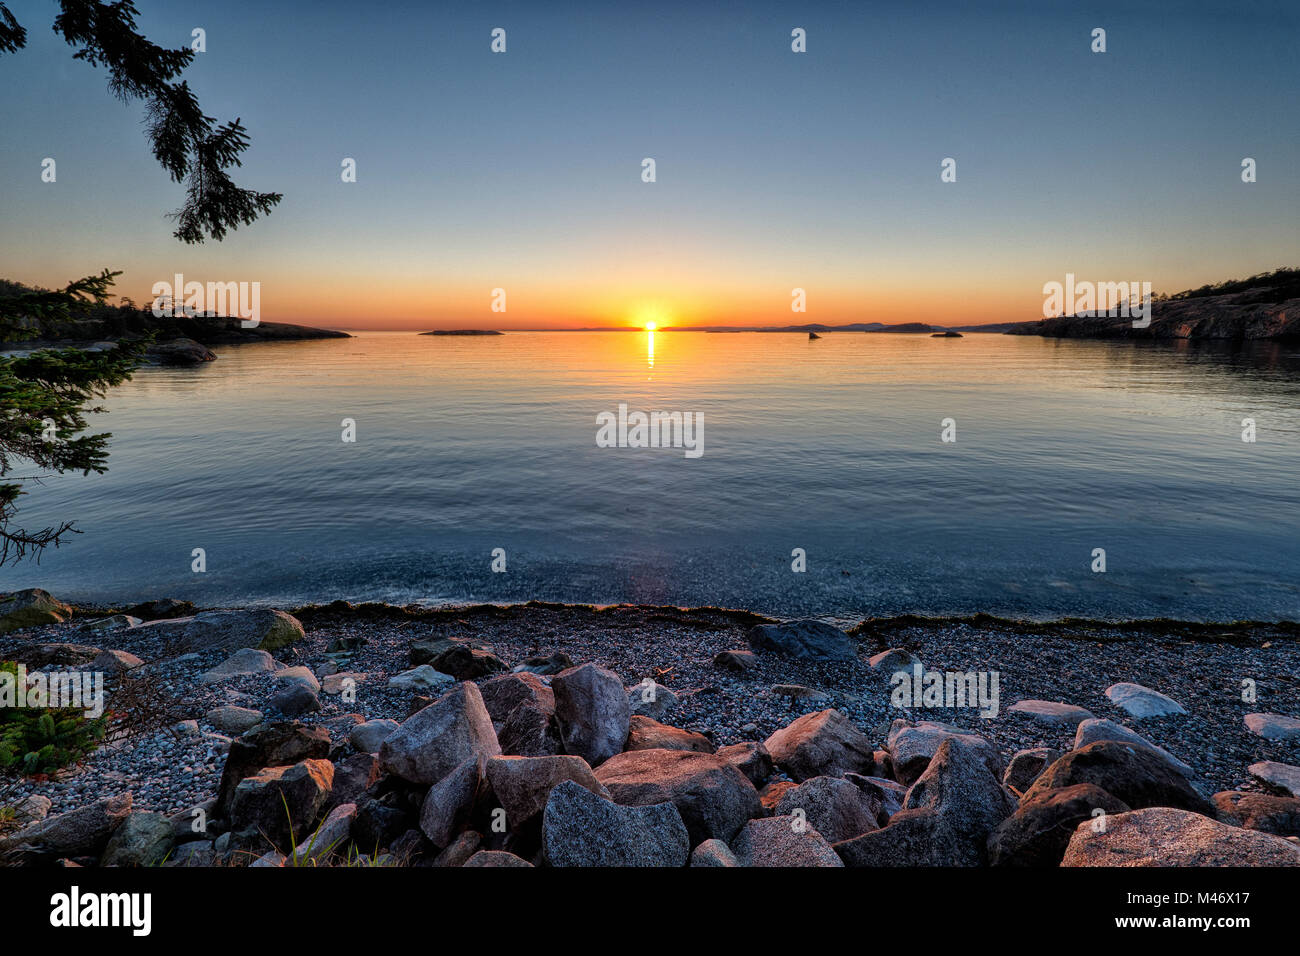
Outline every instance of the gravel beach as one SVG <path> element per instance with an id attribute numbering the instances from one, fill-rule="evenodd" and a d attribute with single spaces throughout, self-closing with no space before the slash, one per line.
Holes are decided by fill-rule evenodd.
<path id="1" fill-rule="evenodd" d="M 1067 703 L 1129 726 L 1195 769 L 1205 792 L 1259 789 L 1246 767 L 1259 761 L 1300 762 L 1300 740 L 1268 740 L 1248 730 L 1243 715 L 1263 710 L 1300 717 L 1300 630 L 1293 624 L 1068 621 L 1028 624 L 979 616 L 965 619 L 896 618 L 833 622 L 850 633 L 858 649 L 855 662 L 816 662 L 759 652 L 746 672 L 733 673 L 713 663 L 718 652 L 748 648 L 746 632 L 769 619 L 743 611 L 703 608 L 530 604 L 428 608 L 336 604 L 292 609 L 306 636 L 273 654 L 282 665 L 307 667 L 320 679 L 339 671 L 357 675 L 355 701 L 327 691 L 319 693 L 320 710 L 295 715 L 306 724 L 324 727 L 339 748 L 359 720 L 405 719 L 412 711 L 414 693 L 389 687 L 388 679 L 411 668 L 412 644 L 451 638 L 489 649 L 511 668 L 527 657 L 563 652 L 576 664 L 594 662 L 613 671 L 630 687 L 649 677 L 676 693 L 680 703 L 666 723 L 703 734 L 717 747 L 765 738 L 804 713 L 837 707 L 880 748 L 897 718 L 948 722 L 985 736 L 1008 758 L 1019 749 L 1043 747 L 1071 750 L 1074 725 L 1053 726 L 1009 709 L 1022 698 Z M 135 809 L 176 813 L 214 796 L 230 739 L 206 719 L 212 708 L 230 704 L 278 717 L 268 701 L 285 683 L 273 673 L 248 674 L 206 684 L 199 678 L 231 656 L 228 650 L 199 650 L 181 654 L 149 628 L 87 631 L 86 623 L 119 609 L 79 607 L 70 621 L 0 636 L 0 660 L 35 645 L 60 642 L 125 651 L 139 658 L 168 695 L 180 724 L 98 750 L 52 780 L 8 780 L 5 798 L 11 804 L 33 793 L 46 796 L 54 814 L 115 793 L 132 791 Z M 866 662 L 888 648 L 904 648 L 934 670 L 997 673 L 999 713 L 986 719 L 974 708 L 898 707 L 891 704 L 889 683 Z M 1106 687 L 1126 680 L 1152 688 L 1180 703 L 1186 714 L 1134 720 L 1105 696 Z M 1253 682 L 1255 702 L 1243 701 L 1243 681 Z"/>

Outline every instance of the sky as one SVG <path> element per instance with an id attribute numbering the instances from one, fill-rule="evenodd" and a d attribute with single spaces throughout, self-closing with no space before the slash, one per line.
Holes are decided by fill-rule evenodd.
<path id="1" fill-rule="evenodd" d="M 260 282 L 262 319 L 353 329 L 481 328 L 883 322 L 985 323 L 1039 319 L 1050 280 L 1147 281 L 1166 293 L 1300 262 L 1300 81 L 1294 55 L 1300 15 L 1294 3 L 1179 4 L 1176 18 L 1162 4 L 584 3 L 294 3 L 137 0 L 140 29 L 158 44 L 188 47 L 194 27 L 206 31 L 206 46 L 185 74 L 206 112 L 222 121 L 240 117 L 252 138 L 236 183 L 285 195 L 274 213 L 217 241 L 190 247 L 174 239 L 167 215 L 184 196 L 153 159 L 142 127 L 143 105 L 112 98 L 102 70 L 78 61 L 50 28 L 58 7 L 49 0 L 4 0 L 29 33 L 27 49 L 0 57 L 0 276 L 51 287 L 105 268 L 123 271 L 116 291 L 148 303 L 153 283 L 181 272 L 187 280 Z M 1257 182 L 1241 182 L 1242 158 L 1256 159 Z M 57 160 L 57 182 L 41 182 L 43 158 Z M 506 53 L 491 52 L 491 30 L 506 29 Z M 806 30 L 807 53 L 791 52 L 793 28 Z M 791 313 L 793 288 L 806 290 L 807 312 Z M 341 181 L 342 159 L 356 159 L 357 182 Z M 1091 52 L 1093 28 L 1106 29 L 1106 53 Z M 943 159 L 956 159 L 956 182 L 940 181 Z M 491 312 L 494 288 L 506 290 L 506 312 Z M 642 182 L 642 159 L 655 159 L 656 182 Z"/>

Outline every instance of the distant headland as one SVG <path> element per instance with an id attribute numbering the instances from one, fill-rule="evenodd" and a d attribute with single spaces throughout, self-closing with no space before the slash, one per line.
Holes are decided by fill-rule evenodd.
<path id="1" fill-rule="evenodd" d="M 20 305 L 45 291 L 0 278 L 0 312 L 5 319 L 0 325 L 0 348 L 6 351 L 31 351 L 48 348 L 108 348 L 119 342 L 153 337 L 145 357 L 154 364 L 173 365 L 199 364 L 217 358 L 208 346 L 352 337 L 346 332 L 278 322 L 261 322 L 246 328 L 238 317 L 205 312 L 155 315 L 152 310 L 138 307 L 128 299 L 116 306 L 103 302 L 85 301 L 62 315 Z"/>
<path id="2" fill-rule="evenodd" d="M 1068 338 L 1112 339 L 1262 340 L 1300 339 L 1300 268 L 1283 268 L 1244 279 L 1226 281 L 1151 299 L 1150 322 L 1136 321 L 1130 316 L 1114 314 L 1117 310 L 1085 312 L 1018 324 L 1006 329 L 1007 334 Z"/>

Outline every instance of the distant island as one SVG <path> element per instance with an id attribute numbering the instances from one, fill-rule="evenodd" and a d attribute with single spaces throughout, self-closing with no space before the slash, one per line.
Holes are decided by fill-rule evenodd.
<path id="1" fill-rule="evenodd" d="M 480 336 L 501 335 L 505 333 L 495 330 L 471 329 L 455 329 L 453 330 L 435 330 L 419 333 L 420 335 L 443 336 Z"/>
<path id="2" fill-rule="evenodd" d="M 974 325 L 950 326 L 943 330 L 958 333 L 971 333 L 1002 334 L 1017 329 L 1033 326 L 1038 324 L 1036 320 L 1023 321 Z"/>
<path id="3" fill-rule="evenodd" d="M 866 332 L 885 333 L 924 334 L 934 332 L 934 327 L 926 323 L 900 323 L 902 324 L 890 325 L 875 329 L 867 329 Z"/>
<path id="4" fill-rule="evenodd" d="M 943 327 L 918 322 L 891 324 L 874 322 L 870 323 L 854 323 L 839 325 L 829 325 L 817 323 L 800 325 L 772 327 L 760 326 L 666 326 L 660 331 L 696 331 L 720 333 L 737 332 L 792 333 L 860 332 L 911 333 L 930 333 L 934 331 L 946 331 Z"/>

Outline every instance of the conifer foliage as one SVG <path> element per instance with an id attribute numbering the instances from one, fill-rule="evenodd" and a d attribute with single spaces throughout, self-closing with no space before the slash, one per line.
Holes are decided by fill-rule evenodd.
<path id="1" fill-rule="evenodd" d="M 282 194 L 240 188 L 232 181 L 227 168 L 242 165 L 240 156 L 250 143 L 239 118 L 218 126 L 216 118 L 206 115 L 186 82 L 178 78 L 196 54 L 189 48 L 166 49 L 152 42 L 136 30 L 137 9 L 130 0 L 104 3 L 93 0 L 62 0 L 52 28 L 75 49 L 74 58 L 107 70 L 110 90 L 123 103 L 138 99 L 145 102 L 147 131 L 155 158 L 176 182 L 186 184 L 185 204 L 170 215 L 178 224 L 174 236 L 187 243 L 201 243 L 207 238 L 221 240 L 227 232 L 269 213 L 282 199 Z M 0 2 L 0 54 L 16 52 L 26 46 L 27 33 L 4 4 Z"/>

